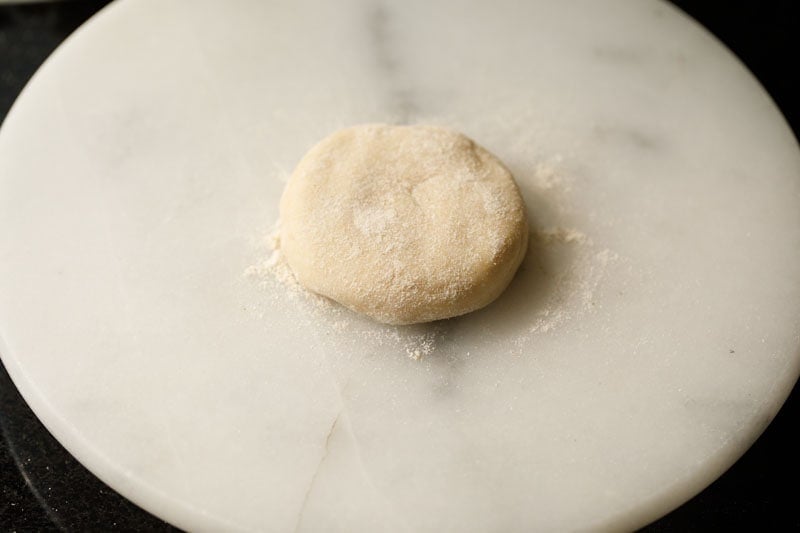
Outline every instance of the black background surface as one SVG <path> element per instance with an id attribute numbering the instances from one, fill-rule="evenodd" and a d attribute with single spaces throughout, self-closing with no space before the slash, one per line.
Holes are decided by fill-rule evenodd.
<path id="1" fill-rule="evenodd" d="M 166 531 L 175 529 L 135 506 L 104 485 L 72 458 L 41 425 L 14 388 L 4 368 L 0 370 L 0 531 L 85 530 Z M 800 411 L 797 385 L 783 408 L 754 446 L 724 475 L 696 497 L 650 526 L 645 531 L 800 530 L 800 511 L 796 510 L 800 440 L 794 430 Z M 796 133 L 800 130 L 800 84 L 797 80 L 800 66 L 800 18 L 795 14 L 794 1 L 754 1 L 672 0 L 675 4 L 697 19 L 738 55 L 767 89 Z M 76 0 L 54 4 L 0 5 L 0 121 L 6 113 L 28 79 L 62 40 L 108 1 Z"/>

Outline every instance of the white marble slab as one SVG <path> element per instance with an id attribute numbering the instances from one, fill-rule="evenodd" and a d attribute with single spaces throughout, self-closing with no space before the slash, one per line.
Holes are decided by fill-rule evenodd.
<path id="1" fill-rule="evenodd" d="M 630 529 L 652 520 L 701 490 L 741 455 L 777 411 L 800 372 L 800 150 L 779 113 L 752 76 L 707 33 L 666 4 L 654 1 L 332 2 L 122 1 L 103 11 L 56 52 L 24 91 L 0 132 L 0 353 L 24 396 L 54 435 L 93 472 L 136 503 L 180 527 L 196 530 L 459 531 Z M 487 309 L 456 320 L 409 329 L 380 326 L 331 306 L 320 306 L 269 277 L 244 274 L 270 254 L 263 240 L 274 220 L 285 177 L 310 144 L 339 127 L 376 121 L 438 124 L 465 132 L 502 158 L 518 177 L 537 236 L 522 271 L 505 295 Z M 408 352 L 431 352 L 414 361 Z"/>

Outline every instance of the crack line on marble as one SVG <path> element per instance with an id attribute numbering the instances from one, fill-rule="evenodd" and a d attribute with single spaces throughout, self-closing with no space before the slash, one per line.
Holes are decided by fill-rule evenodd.
<path id="1" fill-rule="evenodd" d="M 365 481 L 373 491 L 374 494 L 379 496 L 383 503 L 386 510 L 395 518 L 396 522 L 402 523 L 405 527 L 407 531 L 413 531 L 402 513 L 398 513 L 397 509 L 390 499 L 375 485 L 370 474 L 367 469 L 361 453 L 361 448 L 349 417 L 342 424 L 346 424 L 347 430 L 352 440 L 354 450 L 361 471 Z"/>
<path id="2" fill-rule="evenodd" d="M 303 516 L 321 468 L 328 456 L 330 443 L 332 436 L 336 429 L 341 416 L 344 412 L 344 408 L 341 409 L 337 415 L 330 427 L 326 436 L 322 455 L 313 473 L 302 502 L 294 530 L 295 532 L 299 531 Z"/>

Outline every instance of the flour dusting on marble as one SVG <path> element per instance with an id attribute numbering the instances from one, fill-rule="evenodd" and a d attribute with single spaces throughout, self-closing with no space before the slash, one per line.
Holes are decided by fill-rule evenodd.
<path id="1" fill-rule="evenodd" d="M 535 230 L 533 233 L 532 238 L 544 245 L 557 244 L 569 244 L 574 243 L 581 244 L 585 244 L 588 240 L 585 234 L 573 228 L 557 227 L 551 227 Z"/>
<path id="2" fill-rule="evenodd" d="M 546 275 L 547 290 L 544 300 L 525 325 L 512 340 L 512 344 L 521 350 L 534 336 L 554 333 L 564 326 L 595 310 L 597 292 L 602 285 L 609 268 L 621 260 L 617 253 L 595 244 L 589 235 L 569 224 L 571 209 L 569 200 L 570 180 L 561 167 L 562 158 L 555 157 L 547 161 L 536 164 L 527 184 L 532 187 L 539 201 L 551 208 L 550 225 L 542 225 L 531 229 L 528 257 L 533 260 L 556 256 L 569 258 L 561 261 L 565 266 L 561 270 L 555 268 Z M 276 222 L 266 237 L 257 245 L 266 253 L 266 258 L 246 269 L 245 276 L 256 281 L 261 288 L 268 290 L 274 300 L 285 297 L 302 307 L 307 314 L 311 329 L 324 324 L 330 332 L 358 339 L 374 347 L 404 354 L 415 361 L 433 355 L 447 333 L 447 321 L 409 326 L 394 326 L 375 323 L 358 315 L 327 298 L 307 290 L 298 282 L 280 250 L 280 223 Z M 336 343 L 335 337 L 328 342 Z"/>
<path id="3" fill-rule="evenodd" d="M 559 170 L 559 166 L 563 159 L 562 155 L 556 155 L 550 159 L 541 161 L 535 165 L 533 173 L 533 181 L 535 186 L 542 191 L 559 190 L 562 192 L 570 192 L 570 186 L 567 181 Z"/>
<path id="4" fill-rule="evenodd" d="M 552 333 L 595 310 L 596 295 L 608 274 L 608 269 L 621 259 L 619 255 L 609 249 L 598 246 L 587 234 L 568 223 L 572 213 L 572 208 L 569 197 L 571 186 L 568 174 L 563 168 L 562 156 L 556 156 L 534 165 L 529 181 L 535 195 L 553 211 L 549 221 L 556 224 L 543 226 L 532 230 L 529 256 L 543 258 L 556 255 L 569 258 L 561 261 L 566 267 L 547 274 L 547 281 L 550 285 L 544 302 L 528 323 L 527 329 L 519 333 L 512 343 L 519 349 L 528 344 L 533 336 Z"/>
<path id="5" fill-rule="evenodd" d="M 265 288 L 269 281 L 275 280 L 279 282 L 289 291 L 291 295 L 296 296 L 302 293 L 310 298 L 315 295 L 304 290 L 295 277 L 285 259 L 280 248 L 280 224 L 276 223 L 264 240 L 263 244 L 270 252 L 268 257 L 257 263 L 248 267 L 244 273 L 246 277 L 253 279 L 258 280 L 261 286 Z"/>
<path id="6" fill-rule="evenodd" d="M 621 258 L 609 249 L 596 250 L 587 241 L 549 241 L 549 243 L 567 244 L 576 242 L 588 249 L 580 251 L 574 265 L 566 272 L 559 275 L 555 281 L 552 294 L 541 311 L 537 312 L 527 331 L 522 333 L 515 341 L 516 346 L 523 346 L 528 342 L 532 334 L 542 334 L 554 331 L 565 324 L 595 310 L 597 290 L 601 287 L 609 266 Z"/>
<path id="7" fill-rule="evenodd" d="M 435 352 L 437 345 L 443 334 L 442 328 L 430 324 L 406 326 L 396 326 L 373 323 L 356 315 L 340 305 L 325 297 L 307 290 L 297 281 L 280 248 L 280 224 L 278 220 L 260 246 L 268 251 L 269 256 L 244 270 L 245 277 L 256 281 L 262 289 L 269 290 L 274 296 L 276 289 L 293 301 L 303 306 L 304 310 L 310 314 L 310 320 L 316 323 L 322 321 L 333 331 L 356 335 L 363 340 L 380 347 L 403 353 L 412 359 L 418 360 Z M 368 327 L 363 327 L 365 322 L 369 322 Z"/>

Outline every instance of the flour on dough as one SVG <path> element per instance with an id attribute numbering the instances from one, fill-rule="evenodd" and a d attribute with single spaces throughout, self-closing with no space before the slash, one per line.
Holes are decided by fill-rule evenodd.
<path id="1" fill-rule="evenodd" d="M 351 127 L 332 134 L 311 149 L 299 163 L 288 182 L 280 203 L 281 249 L 297 280 L 306 288 L 376 320 L 391 324 L 409 324 L 453 317 L 481 308 L 497 298 L 509 283 L 525 255 L 528 242 L 528 227 L 523 200 L 510 172 L 497 158 L 462 134 L 431 126 L 392 126 L 375 124 Z"/>

